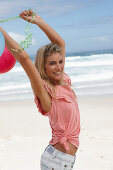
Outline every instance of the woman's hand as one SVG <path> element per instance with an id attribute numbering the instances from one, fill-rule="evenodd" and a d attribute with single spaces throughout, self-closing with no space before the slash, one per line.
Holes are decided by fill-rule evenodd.
<path id="1" fill-rule="evenodd" d="M 31 10 L 26 10 L 20 13 L 20 17 L 24 19 L 26 21 L 31 22 L 37 25 L 47 36 L 51 42 L 58 45 L 61 49 L 61 52 L 64 59 L 65 57 L 65 42 L 58 33 L 43 20 L 40 16 L 36 14 Z"/>
<path id="2" fill-rule="evenodd" d="M 29 22 L 36 24 L 39 20 L 40 17 L 31 10 L 26 10 L 20 13 L 20 17 L 26 21 Z"/>

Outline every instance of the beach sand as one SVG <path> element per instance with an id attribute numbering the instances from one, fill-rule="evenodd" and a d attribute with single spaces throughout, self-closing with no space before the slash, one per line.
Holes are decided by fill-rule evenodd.
<path id="1" fill-rule="evenodd" d="M 40 170 L 40 157 L 45 148 L 48 144 L 51 137 L 51 131 L 49 127 L 49 123 L 48 118 L 43 116 L 38 112 L 35 104 L 33 100 L 24 100 L 22 101 L 18 101 L 0 102 L 0 170 Z M 113 170 L 113 96 L 102 96 L 100 97 L 79 97 L 78 100 L 81 118 L 80 146 L 77 152 L 76 162 L 73 170 Z"/>

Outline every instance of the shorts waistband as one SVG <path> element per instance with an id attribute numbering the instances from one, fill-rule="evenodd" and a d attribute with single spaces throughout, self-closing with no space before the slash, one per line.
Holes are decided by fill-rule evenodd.
<path id="1" fill-rule="evenodd" d="M 50 155 L 59 157 L 60 159 L 64 160 L 68 161 L 67 160 L 71 163 L 73 163 L 75 161 L 76 155 L 74 156 L 71 155 L 60 151 L 55 148 L 51 145 L 48 145 L 46 149 L 45 149 Z"/>

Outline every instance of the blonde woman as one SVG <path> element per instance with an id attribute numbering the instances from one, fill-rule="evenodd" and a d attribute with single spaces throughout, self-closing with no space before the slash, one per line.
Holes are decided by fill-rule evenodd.
<path id="1" fill-rule="evenodd" d="M 51 42 L 51 43 L 39 49 L 36 55 L 35 66 L 29 56 L 25 50 L 20 50 L 19 49 L 19 45 L 1 28 L 0 29 L 4 36 L 7 47 L 12 54 L 20 63 L 24 69 L 29 78 L 33 91 L 35 98 L 35 102 L 40 113 L 44 115 L 49 117 L 50 126 L 52 130 L 52 138 L 49 143 L 47 147 L 41 157 L 41 170 L 69 170 L 73 169 L 74 164 L 77 150 L 79 146 L 80 121 L 78 105 L 76 100 L 76 96 L 71 88 L 71 81 L 69 77 L 64 73 L 65 57 L 65 42 L 56 31 L 51 28 L 39 15 L 35 14 L 35 17 L 33 21 L 33 24 L 37 25 L 47 36 Z M 21 18 L 29 22 L 33 19 L 34 12 L 30 10 L 28 11 L 26 10 L 20 13 Z M 19 52 L 12 51 L 12 49 L 18 50 Z"/>

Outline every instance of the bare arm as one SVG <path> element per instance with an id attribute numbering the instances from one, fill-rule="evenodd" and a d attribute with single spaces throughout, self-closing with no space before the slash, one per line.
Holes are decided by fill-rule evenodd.
<path id="1" fill-rule="evenodd" d="M 17 60 L 18 60 L 24 69 L 30 80 L 32 88 L 33 88 L 33 90 L 38 98 L 39 98 L 43 108 L 45 111 L 49 111 L 51 107 L 51 99 L 42 82 L 42 80 L 39 73 L 36 68 L 29 56 L 24 50 L 20 52 L 16 52 L 12 51 L 11 47 L 12 48 L 18 50 L 19 48 L 18 42 L 17 44 L 11 37 L 1 28 L 0 27 L 0 32 L 1 30 L 3 34 L 5 39 L 5 43 L 8 49 L 12 54 L 15 58 Z"/>
<path id="2" fill-rule="evenodd" d="M 51 42 L 58 45 L 61 49 L 62 55 L 64 58 L 65 61 L 65 42 L 58 33 L 45 22 L 40 16 L 36 14 L 35 17 L 34 21 L 32 22 L 35 24 L 39 27 L 40 27 L 40 28 L 47 36 Z M 27 11 L 27 10 L 21 13 L 20 14 L 21 17 L 25 20 L 29 22 L 32 20 L 32 15 L 34 14 L 33 11 L 29 10 L 31 11 Z"/>
<path id="3" fill-rule="evenodd" d="M 51 98 L 45 88 L 42 82 L 42 80 L 39 73 L 36 68 L 32 62 L 32 61 L 29 56 L 24 50 L 20 52 L 15 52 L 11 50 L 11 48 L 17 50 L 19 49 L 19 47 L 18 43 L 11 38 L 1 27 L 0 29 L 3 34 L 5 39 L 5 43 L 8 49 L 16 59 L 17 60 L 18 60 L 24 69 L 30 80 L 32 88 L 36 95 L 40 100 L 40 102 L 42 106 L 45 111 L 49 111 L 51 107 Z M 34 20 L 33 23 L 40 27 L 40 28 L 47 36 L 50 40 L 52 42 L 56 44 L 61 48 L 62 52 L 62 56 L 65 57 L 65 43 L 64 41 L 56 31 L 49 26 L 46 22 L 42 20 L 40 16 L 36 15 Z M 33 16 L 34 13 L 31 10 L 29 11 L 26 10 L 26 11 L 20 13 L 20 17 L 29 22 L 32 20 Z"/>

